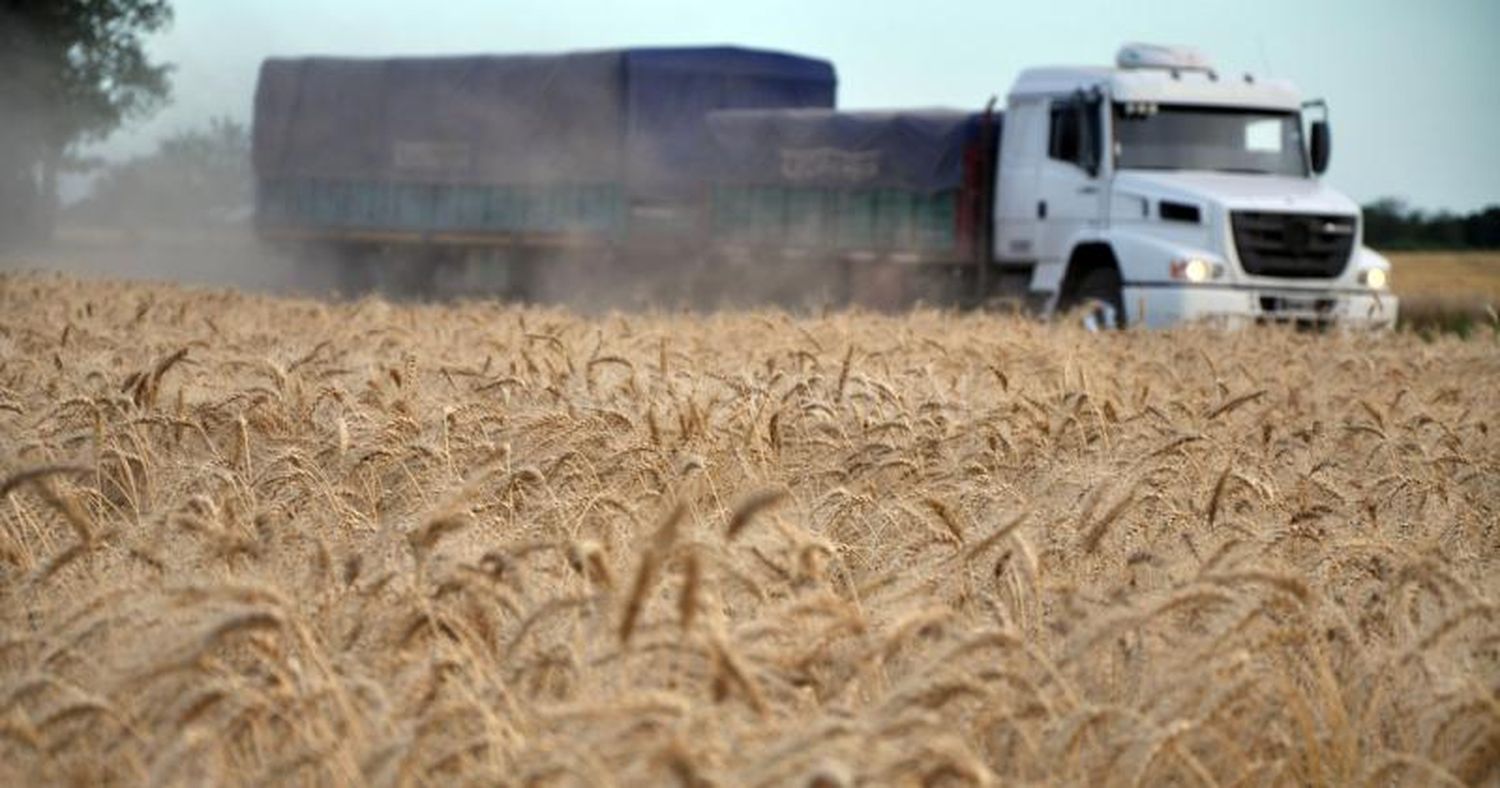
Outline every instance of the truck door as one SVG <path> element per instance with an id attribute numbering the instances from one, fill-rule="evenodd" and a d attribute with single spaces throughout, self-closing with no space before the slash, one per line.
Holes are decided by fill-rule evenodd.
<path id="1" fill-rule="evenodd" d="M 1038 168 L 1047 151 L 1047 101 L 1041 97 L 1012 97 L 1005 115 L 996 185 L 994 256 L 1001 264 L 1034 265 L 1038 259 Z"/>
<path id="2" fill-rule="evenodd" d="M 1036 212 L 1038 220 L 1038 258 L 1041 265 L 1065 264 L 1075 238 L 1082 232 L 1101 229 L 1107 195 L 1103 176 L 1102 135 L 1102 97 L 1097 90 L 1050 99 L 1048 111 L 1048 154 L 1040 163 Z"/>

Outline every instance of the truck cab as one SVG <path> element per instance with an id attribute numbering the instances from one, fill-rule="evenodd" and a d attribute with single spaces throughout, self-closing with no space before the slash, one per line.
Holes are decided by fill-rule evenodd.
<path id="1" fill-rule="evenodd" d="M 1395 324 L 1397 302 L 1388 289 L 1390 263 L 1363 245 L 1359 205 L 1319 179 L 1327 165 L 1330 142 L 1325 104 L 1305 101 L 1290 82 L 1219 74 L 1202 54 L 1189 48 L 1132 44 L 1120 49 L 1115 67 L 1040 68 L 1023 71 L 1010 92 L 997 164 L 993 258 L 1002 268 L 1031 269 L 1030 290 L 1056 312 L 1080 313 L 1092 325 L 1165 325 L 1198 320 L 1231 323 L 1268 321 L 1389 327 Z"/>

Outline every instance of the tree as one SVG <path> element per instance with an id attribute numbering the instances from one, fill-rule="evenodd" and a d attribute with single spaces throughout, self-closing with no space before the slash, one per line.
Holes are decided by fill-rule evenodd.
<path id="1" fill-rule="evenodd" d="M 1411 208 L 1403 200 L 1386 197 L 1364 206 L 1364 242 L 1382 249 L 1500 249 L 1500 206 L 1492 205 L 1470 214 L 1458 215 L 1446 211 L 1430 214 Z"/>
<path id="2" fill-rule="evenodd" d="M 169 96 L 169 66 L 151 62 L 144 52 L 142 36 L 165 28 L 173 16 L 168 0 L 0 0 L 0 221 L 0 244 L 50 236 L 56 204 L 56 179 L 70 149 L 78 144 L 102 139 L 126 121 L 145 116 L 162 105 Z"/>
<path id="3" fill-rule="evenodd" d="M 1407 204 L 1399 198 L 1386 197 L 1364 206 L 1364 238 L 1366 243 L 1388 248 L 1407 241 L 1408 226 L 1409 218 L 1412 214 Z"/>

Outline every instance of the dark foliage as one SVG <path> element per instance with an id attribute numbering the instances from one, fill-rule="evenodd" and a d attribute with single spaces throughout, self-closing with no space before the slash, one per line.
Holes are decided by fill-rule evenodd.
<path id="1" fill-rule="evenodd" d="M 170 66 L 152 62 L 145 53 L 142 36 L 167 27 L 173 15 L 168 0 L 0 0 L 0 153 L 0 244 L 50 235 L 55 202 L 56 178 L 71 145 L 104 138 L 123 122 L 146 115 L 167 101 Z"/>
<path id="2" fill-rule="evenodd" d="M 1364 243 L 1375 248 L 1399 250 L 1432 249 L 1436 250 L 1491 249 L 1500 248 L 1500 205 L 1492 205 L 1469 214 L 1441 212 L 1431 214 L 1408 207 L 1404 201 L 1393 198 L 1385 198 L 1364 206 Z"/>

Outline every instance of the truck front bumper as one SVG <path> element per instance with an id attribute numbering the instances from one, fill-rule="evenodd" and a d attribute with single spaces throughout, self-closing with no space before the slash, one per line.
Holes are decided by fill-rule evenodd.
<path id="1" fill-rule="evenodd" d="M 1228 285 L 1195 285 L 1181 284 L 1144 286 L 1127 284 L 1123 289 L 1123 299 L 1129 324 L 1162 327 L 1188 322 L 1207 322 L 1232 326 L 1260 323 L 1294 323 L 1300 325 L 1335 325 L 1375 329 L 1389 329 L 1395 326 L 1399 300 L 1390 292 L 1361 289 L 1300 290 Z"/>

